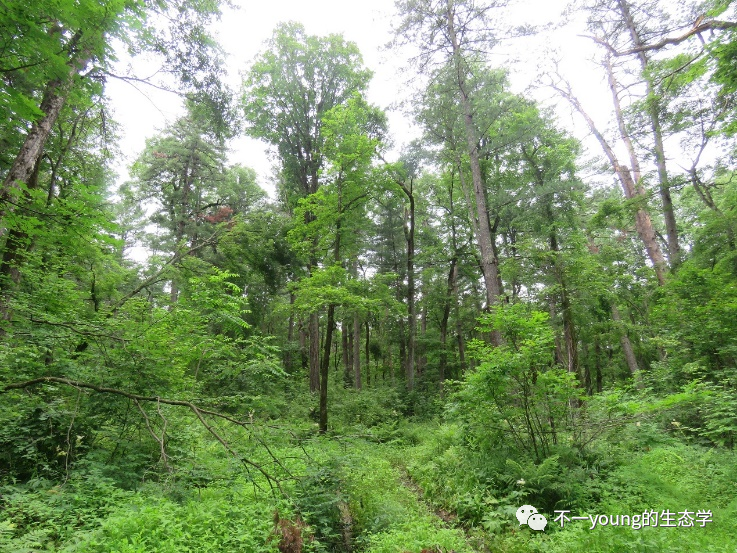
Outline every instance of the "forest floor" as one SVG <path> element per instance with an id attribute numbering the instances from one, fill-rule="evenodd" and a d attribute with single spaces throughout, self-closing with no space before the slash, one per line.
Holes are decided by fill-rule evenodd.
<path id="1" fill-rule="evenodd" d="M 143 481 L 126 480 L 126 463 L 134 463 L 135 458 L 119 458 L 114 466 L 92 457 L 70 472 L 64 481 L 40 478 L 0 487 L 0 553 L 26 553 L 46 551 L 72 552 L 169 553 L 302 553 L 493 553 L 551 552 L 734 553 L 737 549 L 737 457 L 733 451 L 701 448 L 668 438 L 651 440 L 642 450 L 621 455 L 619 463 L 591 484 L 598 498 L 581 515 L 637 513 L 649 508 L 711 512 L 710 521 L 690 527 L 591 527 L 590 519 L 560 526 L 553 521 L 554 513 L 545 511 L 549 524 L 543 532 L 518 525 L 514 512 L 526 501 L 523 493 L 493 494 L 479 485 L 473 468 L 461 461 L 454 427 L 437 423 L 397 424 L 317 438 L 309 421 L 268 436 L 269 453 L 245 435 L 240 444 L 249 449 L 252 460 L 266 466 L 270 455 L 279 458 L 283 468 L 300 478 L 281 483 L 287 496 L 271 492 L 261 474 L 245 474 L 242 465 L 193 425 L 182 434 L 191 443 L 177 470 L 148 473 Z M 614 457 L 614 444 L 603 444 Z"/>

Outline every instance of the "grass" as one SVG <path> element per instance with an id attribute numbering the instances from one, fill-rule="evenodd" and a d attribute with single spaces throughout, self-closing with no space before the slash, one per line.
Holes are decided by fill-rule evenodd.
<path id="1" fill-rule="evenodd" d="M 636 514 L 651 510 L 675 512 L 711 510 L 713 519 L 702 527 L 649 527 L 641 528 L 602 526 L 591 529 L 590 520 L 568 522 L 563 529 L 552 523 L 553 513 L 544 512 L 549 522 L 545 532 L 535 532 L 520 526 L 514 518 L 515 506 L 526 503 L 524 496 L 515 498 L 484 484 L 482 475 L 474 474 L 474 465 L 460 452 L 456 428 L 425 427 L 412 431 L 416 445 L 406 448 L 402 457 L 411 474 L 425 490 L 430 501 L 465 514 L 465 521 L 482 529 L 488 550 L 501 553 L 523 552 L 582 553 L 649 552 L 667 553 L 688 552 L 735 552 L 737 542 L 737 456 L 734 451 L 705 448 L 662 436 L 660 442 L 641 448 L 634 442 L 601 442 L 607 456 L 616 462 L 600 474 L 590 472 L 586 505 L 580 509 L 572 509 L 572 516 Z M 487 465 L 495 464 L 489 459 Z"/>
<path id="2" fill-rule="evenodd" d="M 506 463 L 505 452 L 487 458 L 468 455 L 458 426 L 437 423 L 368 425 L 362 419 L 358 435 L 348 436 L 349 424 L 341 425 L 341 436 L 315 437 L 301 427 L 264 431 L 261 437 L 288 470 L 302 480 L 282 482 L 291 499 L 275 499 L 262 477 L 251 475 L 267 491 L 259 491 L 244 473 L 242 466 L 199 431 L 189 429 L 180 437 L 193 448 L 175 478 L 144 484 L 136 490 L 123 489 L 102 471 L 88 468 L 73 474 L 64 486 L 41 480 L 1 488 L 0 551 L 16 553 L 48 551 L 91 553 L 276 552 L 279 538 L 275 530 L 274 513 L 294 521 L 299 514 L 305 521 L 303 552 L 341 552 L 344 535 L 349 535 L 355 553 L 419 553 L 424 550 L 463 553 L 481 550 L 479 542 L 495 553 L 713 552 L 734 552 L 737 541 L 737 456 L 734 451 L 690 445 L 653 429 L 629 428 L 594 447 L 586 457 L 592 465 L 573 473 L 562 456 L 549 474 L 527 475 L 524 471 L 541 471 L 540 467 Z M 602 526 L 592 529 L 589 521 L 569 522 L 562 530 L 547 511 L 549 524 L 544 533 L 520 527 L 514 517 L 517 507 L 527 502 L 531 491 L 511 484 L 499 488 L 500 477 L 493 472 L 513 469 L 524 479 L 544 482 L 547 490 L 556 490 L 556 480 L 577 480 L 578 502 L 571 515 L 637 514 L 647 510 L 712 510 L 712 521 L 701 528 L 641 528 Z M 270 457 L 254 436 L 239 430 L 228 433 L 230 443 L 255 461 L 270 464 Z M 457 523 L 446 523 L 435 513 L 441 507 L 458 515 Z M 375 441 L 377 429 L 383 429 L 381 444 Z"/>

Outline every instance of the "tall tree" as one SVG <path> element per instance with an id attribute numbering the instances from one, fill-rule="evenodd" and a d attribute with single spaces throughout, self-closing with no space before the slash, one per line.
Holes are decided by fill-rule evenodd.
<path id="1" fill-rule="evenodd" d="M 224 198 L 219 197 L 220 190 L 226 184 L 225 149 L 223 140 L 214 134 L 209 121 L 191 107 L 187 114 L 165 129 L 160 135 L 148 140 L 146 148 L 131 169 L 134 180 L 126 190 L 133 196 L 132 201 L 155 201 L 156 209 L 150 219 L 163 231 L 152 245 L 158 250 L 173 252 L 183 247 L 196 249 L 201 242 L 203 231 L 207 234 L 205 225 L 214 217 L 229 217 L 233 212 L 233 208 L 224 204 Z M 178 297 L 179 287 L 177 280 L 173 279 L 171 285 L 171 302 L 175 303 Z"/>
<path id="2" fill-rule="evenodd" d="M 298 298 L 301 302 L 311 304 L 310 314 L 317 313 L 319 308 L 328 308 L 322 358 L 320 364 L 320 433 L 327 431 L 327 399 L 329 366 L 336 323 L 336 308 L 343 306 L 353 317 L 353 326 L 359 328 L 359 337 L 354 336 L 354 376 L 357 389 L 361 387 L 360 368 L 360 301 L 355 300 L 354 282 L 358 276 L 356 267 L 361 245 L 361 229 L 365 226 L 366 206 L 373 179 L 372 162 L 380 146 L 385 124 L 384 113 L 367 104 L 357 92 L 342 105 L 337 105 L 323 115 L 322 119 L 326 165 L 323 185 L 314 193 L 300 201 L 297 210 L 297 220 L 291 234 L 295 244 L 329 268 L 314 273 L 307 281 L 307 286 L 313 286 L 332 281 L 336 289 L 326 300 Z M 300 216 L 309 212 L 310 217 Z M 353 260 L 350 264 L 345 260 Z"/>
<path id="3" fill-rule="evenodd" d="M 332 108 L 344 102 L 355 92 L 363 92 L 366 88 L 372 73 L 362 67 L 362 59 L 356 46 L 337 35 L 322 37 L 307 35 L 302 24 L 286 23 L 277 27 L 269 44 L 269 50 L 260 55 L 250 69 L 244 82 L 243 105 L 250 135 L 264 140 L 276 148 L 282 167 L 283 196 L 289 210 L 294 209 L 298 200 L 318 191 L 320 184 L 320 172 L 324 165 L 324 139 L 322 131 L 322 116 Z M 310 389 L 315 392 L 319 387 L 319 315 L 312 313 L 309 322 L 310 347 L 309 351 Z M 316 245 L 308 256 L 307 268 L 310 273 L 317 265 Z M 314 219 L 314 214 L 307 210 L 303 215 L 307 225 Z"/>
<path id="4" fill-rule="evenodd" d="M 446 72 L 436 71 L 435 76 L 445 73 L 453 85 L 453 93 L 457 100 L 465 131 L 466 150 L 469 160 L 478 226 L 477 238 L 481 256 L 481 266 L 485 284 L 487 304 L 489 308 L 496 303 L 502 292 L 486 198 L 486 185 L 482 174 L 479 153 L 479 134 L 474 120 L 473 95 L 469 82 L 475 57 L 478 53 L 488 51 L 495 42 L 494 13 L 507 4 L 502 0 L 479 5 L 469 0 L 405 0 L 397 3 L 402 19 L 397 31 L 398 37 L 419 47 L 421 67 L 428 68 L 439 61 L 448 68 Z M 494 342 L 499 343 L 500 335 L 495 329 L 491 335 Z"/>

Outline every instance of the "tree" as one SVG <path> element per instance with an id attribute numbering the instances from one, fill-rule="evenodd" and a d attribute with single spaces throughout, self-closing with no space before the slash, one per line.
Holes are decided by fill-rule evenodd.
<path id="1" fill-rule="evenodd" d="M 435 1 L 431 0 L 409 0 L 397 3 L 403 20 L 397 29 L 397 35 L 406 41 L 415 42 L 415 37 L 419 36 L 420 66 L 427 69 L 439 56 L 447 71 L 434 71 L 435 78 L 443 74 L 452 85 L 452 89 L 465 130 L 466 150 L 469 160 L 478 226 L 477 238 L 481 255 L 481 266 L 485 284 L 488 308 L 495 304 L 502 293 L 498 271 L 498 260 L 495 254 L 493 240 L 486 199 L 486 193 L 479 156 L 479 139 L 478 130 L 474 120 L 473 95 L 469 82 L 474 61 L 474 53 L 487 50 L 495 42 L 493 16 L 494 10 L 507 4 L 503 1 L 477 6 L 474 2 L 462 0 Z M 498 344 L 500 338 L 499 332 L 492 330 L 492 340 Z"/>
<path id="2" fill-rule="evenodd" d="M 261 54 L 250 69 L 244 83 L 243 103 L 249 135 L 262 139 L 275 147 L 282 166 L 283 195 L 288 209 L 294 209 L 298 200 L 318 191 L 320 183 L 320 172 L 324 165 L 324 139 L 322 131 L 322 116 L 332 108 L 347 101 L 353 93 L 364 91 L 372 74 L 362 67 L 361 56 L 355 44 L 346 42 L 338 35 L 323 37 L 306 35 L 302 25 L 294 23 L 285 23 L 277 27 L 269 44 L 269 50 Z M 309 322 L 310 345 L 309 349 L 310 385 L 313 392 L 319 388 L 319 319 L 317 313 L 312 313 Z M 317 266 L 316 250 L 308 255 L 307 267 L 308 273 Z M 307 210 L 304 215 L 306 225 L 313 221 L 314 215 Z"/>
<path id="3" fill-rule="evenodd" d="M 6 153 L 0 160 L 0 175 L 3 179 L 0 191 L 0 238 L 4 237 L 3 250 L 3 272 L 13 278 L 2 283 L 5 288 L 0 306 L 4 320 L 13 315 L 6 300 L 8 289 L 18 285 L 22 276 L 19 266 L 31 242 L 26 236 L 27 222 L 33 224 L 32 207 L 35 192 L 42 184 L 42 177 L 49 176 L 48 187 L 50 201 L 61 169 L 59 155 L 71 149 L 80 136 L 77 123 L 90 106 L 101 102 L 104 78 L 108 75 L 112 58 L 110 45 L 113 38 L 120 38 L 136 51 L 153 51 L 162 55 L 170 72 L 179 77 L 183 93 L 190 92 L 204 101 L 219 82 L 213 75 L 217 72 L 216 47 L 204 28 L 218 13 L 218 3 L 203 5 L 186 0 L 160 4 L 111 0 L 104 2 L 62 2 L 40 6 L 27 2 L 14 2 L 11 8 L 2 7 L 0 31 L 4 52 L 0 67 L 5 84 L 0 91 L 0 105 L 13 115 L 7 125 L 3 122 L 1 139 Z M 66 144 L 56 153 L 47 154 L 47 144 L 55 129 L 60 130 L 71 127 Z M 202 55 L 195 66 L 191 57 L 180 55 L 183 48 L 179 43 L 182 36 L 199 39 L 198 45 L 191 45 Z M 166 16 L 178 33 L 170 33 L 171 29 L 155 27 L 148 18 L 152 10 Z M 104 111 L 99 121 L 105 135 Z M 65 112 L 72 116 L 72 121 L 62 121 Z M 64 111 L 64 106 L 70 101 L 74 104 L 72 109 Z"/>
<path id="4" fill-rule="evenodd" d="M 164 12 L 178 13 L 179 17 L 170 19 L 180 32 L 171 35 L 154 29 L 146 20 L 148 7 L 142 2 L 127 2 L 112 0 L 104 2 L 62 2 L 54 5 L 46 4 L 40 11 L 38 5 L 28 2 L 14 2 L 12 8 L 2 11 L 2 42 L 10 47 L 3 57 L 2 73 L 10 86 L 3 89 L 0 102 L 20 120 L 30 122 L 30 129 L 24 133 L 23 126 L 4 128 L 21 142 L 17 153 L 4 176 L 0 197 L 6 205 L 0 213 L 0 219 L 14 209 L 19 189 L 30 182 L 34 168 L 41 158 L 45 144 L 68 96 L 73 87 L 82 87 L 93 93 L 100 90 L 95 81 L 103 74 L 111 58 L 109 41 L 114 37 L 130 40 L 138 50 L 152 49 L 167 56 L 171 71 L 193 85 L 198 85 L 207 65 L 202 59 L 216 59 L 211 54 L 214 44 L 203 29 L 210 19 L 219 13 L 217 3 L 205 6 L 185 0 L 156 6 Z M 199 39 L 198 48 L 202 55 L 197 68 L 193 67 L 191 57 L 182 55 L 184 48 L 179 45 L 181 36 Z M 131 29 L 139 29 L 136 37 L 125 34 Z M 6 225 L 0 220 L 0 231 L 4 234 Z M 2 140 L 13 142 L 6 134 Z"/>
<path id="5" fill-rule="evenodd" d="M 128 186 L 127 192 L 132 195 L 130 201 L 139 202 L 153 201 L 157 207 L 150 218 L 164 233 L 155 237 L 153 245 L 155 249 L 172 252 L 182 247 L 195 248 L 207 237 L 207 225 L 229 219 L 234 212 L 234 206 L 227 205 L 221 194 L 226 186 L 225 149 L 223 141 L 214 134 L 209 121 L 202 118 L 190 108 L 189 112 L 167 128 L 158 136 L 148 140 L 146 148 L 130 171 L 136 180 Z M 174 278 L 171 285 L 171 302 L 176 303 L 179 290 L 178 284 Z M 238 175 L 233 178 L 241 184 L 241 191 L 246 190 L 248 179 L 240 179 Z M 231 184 L 229 193 L 231 201 L 238 201 Z"/>
<path id="6" fill-rule="evenodd" d="M 627 0 L 598 0 L 584 5 L 592 38 L 601 48 L 600 64 L 606 75 L 612 98 L 612 110 L 620 141 L 628 158 L 628 166 L 622 163 L 616 153 L 616 141 L 604 135 L 569 88 L 564 83 L 556 87 L 582 115 L 599 142 L 622 186 L 625 198 L 637 203 L 636 226 L 661 285 L 665 282 L 665 269 L 678 267 L 682 256 L 675 210 L 670 191 L 679 180 L 668 167 L 668 159 L 692 154 L 687 147 L 682 153 L 675 147 L 670 155 L 666 150 L 668 138 L 702 129 L 701 138 L 694 140 L 697 151 L 692 168 L 694 174 L 717 121 L 723 116 L 723 110 L 716 104 L 705 110 L 695 106 L 703 103 L 703 83 L 699 90 L 701 100 L 689 103 L 684 97 L 674 102 L 676 90 L 684 91 L 683 82 L 702 78 L 706 65 L 703 58 L 705 41 L 701 33 L 732 28 L 733 24 L 712 18 L 723 10 L 713 9 L 704 14 L 701 6 L 675 13 L 667 4 L 654 0 L 631 2 Z M 647 203 L 647 182 L 653 175 L 656 180 L 665 232 L 669 263 L 663 257 Z M 673 59 L 663 59 L 664 52 L 673 45 L 680 51 Z M 651 158 L 654 162 L 653 172 L 647 168 Z M 685 124 L 689 118 L 694 124 Z"/>
<path id="7" fill-rule="evenodd" d="M 335 282 L 334 287 L 345 288 L 350 286 L 345 259 L 358 259 L 360 248 L 360 236 L 366 213 L 365 208 L 371 185 L 372 169 L 371 164 L 380 146 L 385 122 L 384 114 L 368 104 L 358 94 L 354 94 L 344 105 L 337 105 L 323 115 L 324 153 L 327 163 L 324 184 L 314 193 L 301 200 L 297 209 L 297 220 L 291 236 L 311 256 L 316 256 L 317 252 L 325 252 L 324 263 L 332 268 L 322 272 Z M 331 301 L 325 306 L 318 302 L 313 304 L 312 314 L 320 307 L 328 307 L 323 356 L 320 365 L 320 433 L 327 431 L 327 404 L 328 374 L 337 306 L 353 307 L 354 327 L 360 326 L 358 320 L 360 303 L 348 296 L 340 301 Z M 360 356 L 354 353 L 355 381 L 357 389 L 361 387 L 360 368 Z M 357 276 L 355 267 L 351 267 L 354 280 Z M 354 336 L 354 346 L 360 344 Z"/>

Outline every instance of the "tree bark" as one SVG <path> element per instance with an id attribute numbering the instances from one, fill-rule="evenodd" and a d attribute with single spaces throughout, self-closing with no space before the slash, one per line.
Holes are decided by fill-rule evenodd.
<path id="1" fill-rule="evenodd" d="M 334 326 L 334 320 L 335 304 L 330 304 L 328 308 L 323 357 L 320 365 L 319 388 L 319 433 L 323 434 L 327 432 L 328 419 L 327 398 L 329 375 L 329 366 L 332 342 L 332 337 Z"/>
<path id="2" fill-rule="evenodd" d="M 620 166 L 619 173 L 625 190 L 625 194 L 628 199 L 638 198 L 643 202 L 643 206 L 638 209 L 636 215 L 636 228 L 644 243 L 650 259 L 653 264 L 659 284 L 663 285 L 665 281 L 665 273 L 667 266 L 654 230 L 649 213 L 644 206 L 647 196 L 642 184 L 642 179 L 639 161 L 636 155 L 635 149 L 625 124 L 623 111 L 619 99 L 618 86 L 611 63 L 611 58 L 607 57 L 606 66 L 609 85 L 612 96 L 615 113 L 620 135 L 629 155 L 631 171 Z"/>
<path id="3" fill-rule="evenodd" d="M 554 86 L 584 118 L 592 133 L 600 144 L 614 171 L 622 187 L 625 198 L 646 202 L 646 194 L 642 188 L 639 167 L 636 157 L 631 155 L 632 169 L 621 164 L 613 149 L 596 125 L 569 88 L 565 89 Z M 649 214 L 645 207 L 638 207 L 635 216 L 636 229 L 645 247 L 648 257 L 652 263 L 659 285 L 665 284 L 666 263 L 659 245 L 655 231 Z M 622 113 L 616 88 L 616 82 L 609 63 L 607 63 L 610 89 L 612 93 L 617 119 L 623 139 L 627 142 L 629 138 L 623 125 Z M 630 142 L 628 153 L 633 154 L 634 150 Z"/>
<path id="4" fill-rule="evenodd" d="M 665 224 L 670 264 L 675 267 L 679 265 L 681 253 L 674 210 L 670 190 L 663 140 L 662 128 L 660 120 L 660 101 L 654 89 L 652 78 L 647 73 L 649 62 L 646 52 L 642 49 L 644 45 L 636 26 L 630 10 L 630 6 L 626 0 L 617 0 L 622 15 L 637 53 L 646 87 L 648 114 L 654 142 L 654 155 L 657 168 L 659 187 Z"/>
<path id="5" fill-rule="evenodd" d="M 309 326 L 308 330 L 309 336 L 309 373 L 310 391 L 314 392 L 318 391 L 320 387 L 319 358 L 319 349 L 320 345 L 319 332 L 319 314 L 315 312 L 309 315 Z"/>
<path id="6" fill-rule="evenodd" d="M 352 380 L 352 365 L 349 352 L 349 323 L 347 319 L 344 319 L 341 324 L 341 343 L 342 361 L 344 369 L 344 373 L 343 377 L 344 387 L 350 387 Z"/>
<path id="7" fill-rule="evenodd" d="M 626 362 L 631 374 L 635 375 L 639 369 L 636 357 L 627 333 L 623 325 L 621 315 L 616 305 L 613 301 L 611 305 L 612 316 L 613 320 L 621 327 L 620 343 L 625 357 Z"/>
<path id="8" fill-rule="evenodd" d="M 366 382 L 367 386 L 370 386 L 371 379 L 370 364 L 370 325 L 367 319 L 364 324 L 365 330 L 365 338 L 364 345 L 365 343 L 366 375 Z"/>
<path id="9" fill-rule="evenodd" d="M 414 390 L 417 323 L 416 319 L 414 262 L 415 248 L 415 201 L 412 180 L 408 183 L 396 181 L 409 200 L 409 208 L 405 209 L 404 220 L 404 230 L 407 252 L 407 281 L 408 327 L 409 335 L 407 341 L 406 363 L 405 367 L 406 385 L 409 391 Z"/>
<path id="10" fill-rule="evenodd" d="M 451 42 L 464 123 L 472 177 L 474 196 L 477 211 L 478 231 L 477 238 L 481 254 L 481 267 L 485 285 L 487 304 L 487 309 L 491 309 L 498 299 L 502 292 L 499 283 L 498 261 L 494 251 L 483 180 L 481 172 L 478 148 L 478 139 L 474 125 L 472 107 L 466 88 L 466 69 L 463 62 L 461 50 L 456 31 L 452 0 L 448 0 L 446 15 L 448 36 Z M 501 333 L 497 330 L 493 330 L 491 338 L 492 345 L 501 345 Z"/>
<path id="11" fill-rule="evenodd" d="M 360 340 L 360 331 L 361 323 L 358 314 L 354 314 L 353 321 L 353 365 L 354 385 L 356 389 L 360 390 L 362 387 L 361 377 Z"/>
<path id="12" fill-rule="evenodd" d="M 35 167 L 43 154 L 43 150 L 52 128 L 59 116 L 72 86 L 74 77 L 78 70 L 77 64 L 71 63 L 68 75 L 61 79 L 54 79 L 48 83 L 44 92 L 40 108 L 44 115 L 32 124 L 18 153 L 0 189 L 0 234 L 0 238 L 7 233 L 7 216 L 15 211 L 16 204 L 21 198 L 17 197 L 21 186 L 29 184 Z"/>

